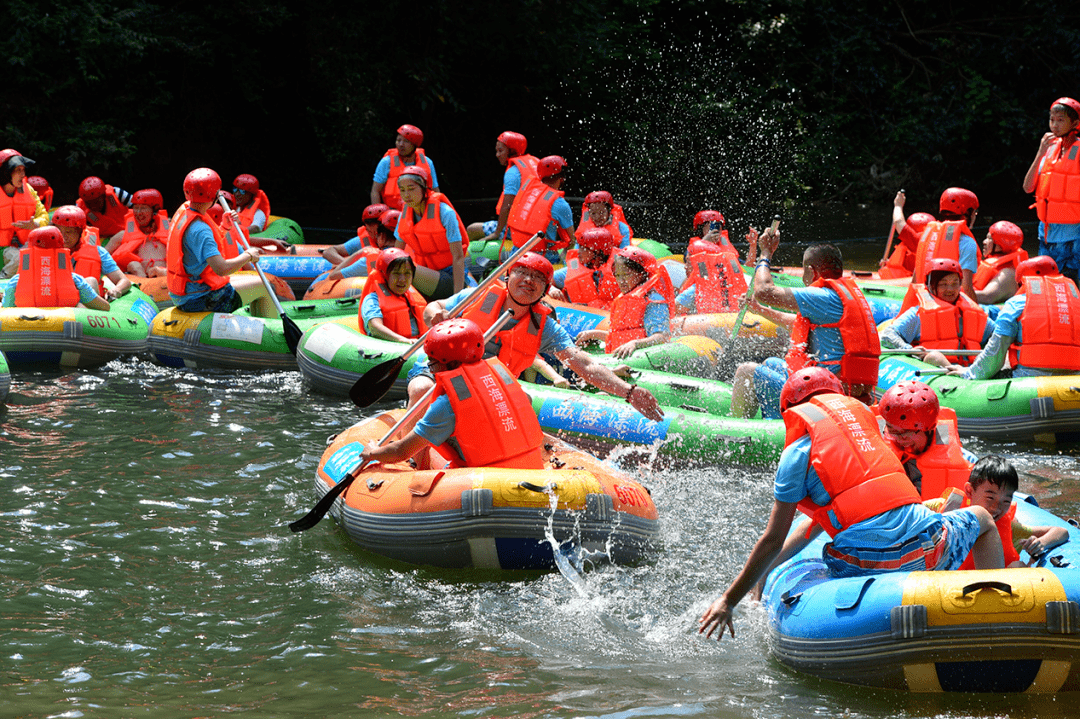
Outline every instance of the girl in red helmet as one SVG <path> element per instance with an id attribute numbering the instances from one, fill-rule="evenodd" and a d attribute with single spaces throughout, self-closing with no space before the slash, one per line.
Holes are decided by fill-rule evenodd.
<path id="1" fill-rule="evenodd" d="M 411 286 L 416 266 L 409 254 L 391 246 L 379 253 L 374 271 L 369 274 L 362 293 L 362 302 L 359 310 L 361 333 L 394 341 L 408 342 L 420 336 L 427 328 L 423 318 L 423 312 L 427 303 L 416 289 Z"/>
<path id="2" fill-rule="evenodd" d="M 588 194 L 585 198 L 583 206 L 582 218 L 575 232 L 576 237 L 580 240 L 584 233 L 595 228 L 605 229 L 617 240 L 619 249 L 629 246 L 632 238 L 632 231 L 625 221 L 621 206 L 614 202 L 612 195 L 606 191 L 595 191 Z"/>
<path id="3" fill-rule="evenodd" d="M 1080 102 L 1070 97 L 1060 97 L 1050 106 L 1049 131 L 1044 134 L 1034 160 L 1023 180 L 1024 192 L 1035 194 L 1035 205 L 1039 220 L 1039 254 L 1053 257 L 1062 273 L 1076 282 L 1080 271 L 1080 144 L 1077 140 L 1080 129 Z"/>
<path id="4" fill-rule="evenodd" d="M 505 168 L 501 193 L 496 205 L 497 220 L 468 225 L 469 240 L 476 240 L 484 243 L 505 237 L 510 211 L 518 193 L 529 180 L 537 176 L 538 158 L 526 152 L 527 140 L 524 135 L 511 131 L 505 131 L 498 136 L 495 145 L 495 156 L 498 163 Z"/>
<path id="5" fill-rule="evenodd" d="M 1002 303 L 1016 294 L 1018 287 L 1015 277 L 1015 269 L 1020 263 L 1029 259 L 1028 254 L 1022 247 L 1024 239 L 1022 229 L 1012 222 L 1000 221 L 990 226 L 983 244 L 984 256 L 973 278 L 973 284 L 978 302 L 982 304 L 995 304 Z"/>
<path id="6" fill-rule="evenodd" d="M 650 253 L 634 247 L 627 247 L 617 253 L 613 271 L 621 293 L 611 304 L 610 330 L 588 330 L 580 333 L 576 340 L 579 347 L 593 341 L 605 341 L 605 352 L 621 359 L 627 357 L 637 350 L 667 342 L 671 336 L 670 323 L 674 293 L 666 268 L 660 266 Z"/>
<path id="7" fill-rule="evenodd" d="M 968 365 L 970 357 L 949 355 L 947 349 L 979 350 L 989 341 L 993 328 L 984 309 L 961 292 L 961 277 L 959 263 L 944 258 L 931 261 L 926 286 L 915 282 L 911 285 L 897 317 L 880 334 L 881 346 L 887 348 L 920 350 L 919 359 L 939 367 L 947 367 L 953 364 Z"/>
<path id="8" fill-rule="evenodd" d="M 437 176 L 433 162 L 420 147 L 424 137 L 423 132 L 415 126 L 407 124 L 398 127 L 394 148 L 389 149 L 380 160 L 375 170 L 370 195 L 371 204 L 385 204 L 391 209 L 403 210 L 403 204 L 398 190 L 397 179 L 405 168 L 412 165 L 420 165 L 427 169 L 431 179 L 431 187 L 435 193 L 439 191 Z"/>

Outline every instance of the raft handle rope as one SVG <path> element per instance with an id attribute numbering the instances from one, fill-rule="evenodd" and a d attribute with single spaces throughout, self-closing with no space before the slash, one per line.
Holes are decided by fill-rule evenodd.
<path id="1" fill-rule="evenodd" d="M 553 482 L 543 486 L 537 485 L 527 481 L 523 481 L 518 484 L 518 487 L 531 491 L 539 493 L 548 493 L 557 491 L 557 484 Z"/>
<path id="2" fill-rule="evenodd" d="M 1009 595 L 1013 593 L 1011 585 L 1004 582 L 992 581 L 977 581 L 962 588 L 962 596 L 966 596 L 984 589 L 991 589 L 999 591 Z"/>

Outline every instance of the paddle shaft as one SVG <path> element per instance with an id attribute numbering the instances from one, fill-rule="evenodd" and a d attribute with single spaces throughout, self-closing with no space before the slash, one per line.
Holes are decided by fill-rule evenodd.
<path id="1" fill-rule="evenodd" d="M 883 257 L 883 260 L 887 260 L 890 253 L 896 227 L 895 220 L 894 222 L 891 217 L 890 225 L 890 229 L 885 250 Z M 900 193 L 905 192 L 901 188 Z"/>
<path id="2" fill-rule="evenodd" d="M 754 277 L 756 274 L 756 265 L 751 275 L 750 281 L 743 306 L 740 310 L 738 314 L 731 333 L 731 341 L 736 338 L 742 326 L 743 321 L 753 295 L 754 287 Z M 770 229 L 774 234 L 778 230 L 781 219 L 778 214 L 773 220 Z"/>
<path id="3" fill-rule="evenodd" d="M 267 292 L 269 297 L 279 314 L 284 319 L 288 317 L 276 295 L 267 277 L 257 261 L 253 261 L 252 263 L 260 278 Z M 243 246 L 244 250 L 250 250 L 251 248 L 244 233 L 243 229 L 238 223 L 234 223 L 238 242 Z M 224 211 L 228 213 L 232 211 L 224 197 L 219 193 L 218 201 Z"/>
<path id="4" fill-rule="evenodd" d="M 372 462 L 369 461 L 351 471 L 326 494 L 307 515 L 289 525 L 291 531 L 295 532 L 304 531 L 316 525 L 330 509 L 336 500 L 348 487 Z M 418 417 L 421 412 L 427 409 L 436 388 L 434 385 L 387 432 L 373 446 L 381 446 L 392 438 L 405 423 Z M 484 334 L 483 340 L 485 344 L 513 317 L 509 310 L 503 313 Z"/>

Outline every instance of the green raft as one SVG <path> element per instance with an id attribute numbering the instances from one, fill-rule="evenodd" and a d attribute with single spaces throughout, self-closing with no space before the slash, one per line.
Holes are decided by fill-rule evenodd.
<path id="1" fill-rule="evenodd" d="M 11 378 L 9 369 L 5 355 L 0 351 L 0 403 L 4 403 L 9 392 Z"/>
<path id="2" fill-rule="evenodd" d="M 251 238 L 260 238 L 281 240 L 293 244 L 304 244 L 304 234 L 300 225 L 293 220 L 288 218 L 271 216 L 270 222 L 262 232 L 249 234 Z"/>
<path id="3" fill-rule="evenodd" d="M 775 462 L 783 448 L 784 430 L 781 420 L 744 420 L 721 416 L 730 409 L 731 387 L 712 380 L 678 376 L 644 367 L 632 370 L 630 380 L 650 390 L 661 404 L 666 417 L 659 423 L 644 418 L 625 401 L 601 393 L 559 389 L 525 382 L 544 431 L 601 454 L 619 447 L 630 447 L 661 459 L 710 464 L 726 461 L 753 464 Z M 298 366 L 313 390 L 344 398 L 356 381 L 370 368 L 401 355 L 404 345 L 361 335 L 356 329 L 336 324 L 322 324 L 308 330 L 300 342 L 297 354 Z M 407 374 L 416 360 L 416 354 L 406 362 L 385 400 L 405 398 Z M 646 365 L 654 360 L 633 356 L 632 363 Z"/>
<path id="4" fill-rule="evenodd" d="M 172 307 L 162 311 L 155 319 L 150 329 L 149 348 L 155 361 L 170 367 L 240 369 L 253 370 L 269 369 L 297 370 L 297 363 L 286 343 L 282 320 L 270 303 L 262 301 L 234 313 L 203 312 L 193 313 L 184 312 Z M 281 306 L 302 331 L 324 322 L 341 322 L 356 328 L 359 298 L 338 298 L 334 299 L 283 302 Z"/>

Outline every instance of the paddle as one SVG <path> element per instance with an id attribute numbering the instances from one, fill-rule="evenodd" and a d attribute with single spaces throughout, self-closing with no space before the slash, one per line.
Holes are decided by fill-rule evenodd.
<path id="1" fill-rule="evenodd" d="M 303 332 L 286 313 L 276 295 L 267 277 L 257 262 L 252 262 L 270 298 L 278 312 L 283 323 L 283 328 L 286 344 L 291 354 L 295 355 Z M 246 251 L 251 249 L 242 228 L 237 223 L 235 227 L 238 242 L 243 246 Z M 232 212 L 225 198 L 219 194 L 218 201 L 225 212 Z"/>
<path id="2" fill-rule="evenodd" d="M 883 257 L 883 262 L 887 261 L 889 256 L 895 232 L 896 226 L 895 221 L 891 221 L 890 225 L 890 229 L 885 250 Z M 898 192 L 903 193 L 903 188 Z"/>
<path id="3" fill-rule="evenodd" d="M 745 315 L 748 309 L 753 296 L 754 284 L 754 274 L 756 274 L 756 269 L 751 275 L 750 282 L 743 305 L 738 314 L 731 332 L 729 347 L 727 348 L 728 353 L 733 351 L 735 340 L 742 326 Z M 781 219 L 779 215 L 775 215 L 770 227 L 771 231 L 775 233 L 778 229 Z"/>
<path id="4" fill-rule="evenodd" d="M 406 361 L 422 347 L 427 334 L 426 332 L 400 356 L 383 362 L 371 368 L 360 377 L 350 389 L 349 396 L 357 407 L 367 407 L 381 399 L 394 383 Z M 542 231 L 537 233 L 511 254 L 509 258 L 479 284 L 451 314 L 451 318 L 459 316 L 475 302 L 481 298 L 487 289 L 513 264 L 525 253 L 546 237 Z"/>
<path id="5" fill-rule="evenodd" d="M 322 497 L 312 510 L 302 518 L 289 524 L 289 529 L 294 532 L 304 531 L 316 525 L 331 508 L 336 500 L 366 468 L 376 462 L 370 461 L 352 470 L 326 494 Z M 374 446 L 382 446 L 407 422 L 418 417 L 422 411 L 426 410 L 436 388 L 432 387 L 390 429 Z M 485 343 L 511 319 L 513 313 L 508 310 L 502 314 L 484 335 Z"/>

